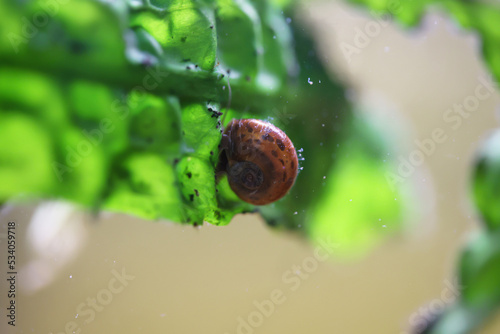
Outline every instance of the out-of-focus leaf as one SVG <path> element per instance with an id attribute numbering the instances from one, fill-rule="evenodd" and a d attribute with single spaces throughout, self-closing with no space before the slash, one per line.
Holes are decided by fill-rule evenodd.
<path id="1" fill-rule="evenodd" d="M 299 162 L 301 170 L 296 182 L 289 195 L 276 203 L 260 209 L 267 221 L 274 225 L 305 232 L 312 240 L 319 241 L 329 239 L 342 246 L 334 252 L 338 256 L 363 255 L 386 236 L 401 229 L 403 214 L 402 206 L 404 201 L 398 189 L 391 190 L 384 174 L 391 169 L 390 159 L 385 163 L 389 150 L 380 133 L 365 121 L 355 116 L 345 97 L 345 92 L 343 87 L 329 78 L 326 70 L 318 58 L 311 40 L 301 28 L 292 26 L 297 45 L 296 52 L 301 70 L 294 91 L 284 99 L 277 102 L 272 112 L 273 117 L 272 121 L 286 130 L 302 157 Z"/>
<path id="2" fill-rule="evenodd" d="M 465 304 L 475 307 L 486 305 L 496 304 L 500 302 L 500 287 L 498 283 L 500 280 L 500 231 L 492 233 L 484 233 L 476 237 L 468 246 L 462 254 L 460 265 L 460 277 L 461 283 L 464 287 L 462 295 Z"/>
<path id="3" fill-rule="evenodd" d="M 486 1 L 476 0 L 472 1 L 464 0 L 431 0 L 409 1 L 379 0 L 347 0 L 354 4 L 362 4 L 379 13 L 390 14 L 402 23 L 408 26 L 414 26 L 418 24 L 429 7 L 437 8 L 446 12 L 464 28 L 478 32 L 482 41 L 482 50 L 484 58 L 492 73 L 499 82 L 500 78 L 500 26 L 498 23 L 500 20 L 500 3 L 493 1 Z"/>
<path id="4" fill-rule="evenodd" d="M 43 127 L 38 124 L 32 119 L 26 116 L 18 116 L 15 114 L 0 114 L 0 132 L 2 136 L 0 143 L 0 179 L 2 183 L 2 187 L 0 187 L 0 198 L 8 198 L 19 194 L 28 193 L 35 195 L 42 195 L 51 191 L 56 180 L 51 168 L 51 164 L 53 157 L 52 144 L 52 138 Z"/>
<path id="5" fill-rule="evenodd" d="M 435 319 L 433 323 L 421 333 L 431 334 L 472 333 L 500 304 L 500 240 L 499 234 L 500 218 L 500 207 L 498 203 L 500 196 L 500 155 L 498 151 L 500 147 L 500 135 L 498 130 L 481 150 L 474 170 L 473 189 L 474 200 L 488 229 L 469 244 L 461 256 L 459 272 L 461 283 L 464 287 L 460 300 Z M 494 1 L 438 0 L 410 1 L 375 0 L 349 0 L 353 3 L 366 5 L 370 9 L 393 16 L 406 25 L 411 26 L 418 24 L 426 9 L 431 5 L 445 11 L 463 27 L 477 32 L 481 38 L 483 56 L 496 80 L 500 80 L 500 11 L 500 4 Z"/>
<path id="6" fill-rule="evenodd" d="M 488 310 L 483 308 L 475 308 L 465 305 L 460 302 L 458 302 L 447 309 L 440 315 L 439 320 L 431 323 L 425 329 L 415 331 L 414 334 L 466 334 L 470 333 L 480 325 L 481 323 L 489 314 Z"/>
<path id="7" fill-rule="evenodd" d="M 489 139 L 482 148 L 477 159 L 473 180 L 473 194 L 475 203 L 484 221 L 490 229 L 497 230 L 500 226 L 500 150 L 500 131 L 497 130 Z"/>
<path id="8" fill-rule="evenodd" d="M 177 180 L 175 172 L 172 166 L 166 163 L 157 155 L 149 153 L 138 153 L 130 156 L 117 167 L 109 197 L 105 200 L 104 207 L 113 211 L 137 215 L 149 219 L 157 219 L 162 218 L 174 221 L 185 221 L 184 216 L 182 202 L 177 190 Z"/>
<path id="9" fill-rule="evenodd" d="M 498 283 L 500 280 L 500 234 L 498 230 L 492 233 L 482 232 L 474 236 L 461 255 L 459 266 L 459 286 L 455 287 L 462 293 L 456 303 L 450 306 L 431 323 L 425 329 L 415 332 L 421 334 L 447 334 L 452 333 L 461 334 L 474 333 L 481 325 L 493 312 L 498 306 L 500 302 L 500 287 Z"/>
<path id="10" fill-rule="evenodd" d="M 324 178 L 325 193 L 314 206 L 311 219 L 314 223 L 309 225 L 309 233 L 313 240 L 320 240 L 328 236 L 334 242 L 342 246 L 337 251 L 343 251 L 349 254 L 363 254 L 381 239 L 381 235 L 390 235 L 399 230 L 402 219 L 402 205 L 400 204 L 404 199 L 392 189 L 384 176 L 391 168 L 383 160 L 386 155 L 381 145 L 371 152 L 369 145 L 375 143 L 382 144 L 381 140 L 370 141 L 362 135 L 370 131 L 366 125 L 359 127 L 354 127 L 351 131 L 354 137 L 347 139 L 338 150 L 338 165 L 330 170 Z M 367 192 L 366 189 L 377 189 L 376 197 L 371 191 Z"/>

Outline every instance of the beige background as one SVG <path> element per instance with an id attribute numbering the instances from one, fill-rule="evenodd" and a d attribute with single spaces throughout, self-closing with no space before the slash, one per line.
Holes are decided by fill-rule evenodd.
<path id="1" fill-rule="evenodd" d="M 406 158 L 416 147 L 413 140 L 428 138 L 435 128 L 444 128 L 448 137 L 407 182 L 416 190 L 415 207 L 409 228 L 360 260 L 348 262 L 333 257 L 322 264 L 294 291 L 281 279 L 284 273 L 313 255 L 313 247 L 293 235 L 271 231 L 257 215 L 238 216 L 228 227 L 206 226 L 195 228 L 168 223 L 153 223 L 121 215 L 105 215 L 96 220 L 74 211 L 61 204 L 44 204 L 38 217 L 31 217 L 35 207 L 7 208 L 0 214 L 3 234 L 10 218 L 20 223 L 17 229 L 19 283 L 17 327 L 13 330 L 7 327 L 2 310 L 1 333 L 60 333 L 68 322 L 75 321 L 81 328 L 81 333 L 236 333 L 237 317 L 247 318 L 255 309 L 253 302 L 268 299 L 274 289 L 282 290 L 286 299 L 253 333 L 401 333 L 409 328 L 411 314 L 420 307 L 439 298 L 453 279 L 457 253 L 470 235 L 480 224 L 469 204 L 467 189 L 471 164 L 476 149 L 487 132 L 498 125 L 496 108 L 500 101 L 499 93 L 488 99 L 455 132 L 442 119 L 444 111 L 473 93 L 480 76 L 487 77 L 487 72 L 478 52 L 480 44 L 473 34 L 460 30 L 445 16 L 438 13 L 427 16 L 420 29 L 405 31 L 393 23 L 385 27 L 348 62 L 340 50 L 341 42 L 352 44 L 357 30 L 374 20 L 367 13 L 337 2 L 311 4 L 302 8 L 303 16 L 315 33 L 323 56 L 335 74 L 340 76 L 352 88 L 349 92 L 362 112 L 399 137 L 394 143 L 400 154 Z M 136 277 L 102 309 L 89 324 L 82 325 L 86 317 L 76 316 L 77 306 L 105 290 L 113 276 L 112 268 Z M 499 333 L 500 317 L 492 323 L 481 333 Z M 4 311 L 6 281 L 2 279 L 1 305 Z M 6 242 L 2 238 L 2 255 Z M 1 260 L 2 272 L 6 261 Z"/>

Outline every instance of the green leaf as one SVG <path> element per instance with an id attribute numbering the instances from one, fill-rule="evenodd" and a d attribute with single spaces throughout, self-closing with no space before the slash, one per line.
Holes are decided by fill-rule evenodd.
<path id="1" fill-rule="evenodd" d="M 463 28 L 473 30 L 479 33 L 482 41 L 482 51 L 485 60 L 496 79 L 500 81 L 500 25 L 498 25 L 500 18 L 500 3 L 493 1 L 486 1 L 476 0 L 472 1 L 464 0 L 422 0 L 418 1 L 368 0 L 349 0 L 351 3 L 364 5 L 379 13 L 384 13 L 393 16 L 406 26 L 414 26 L 418 24 L 429 7 L 436 8 L 443 10 L 459 23 Z"/>
<path id="2" fill-rule="evenodd" d="M 473 178 L 473 196 L 475 204 L 488 228 L 492 230 L 498 230 L 500 226 L 500 205 L 498 205 L 500 198 L 500 131 L 496 130 L 491 136 L 482 148 L 478 155 Z"/>
<path id="3" fill-rule="evenodd" d="M 476 237 L 468 246 L 462 254 L 460 265 L 460 276 L 461 284 L 465 287 L 462 296 L 465 303 L 474 307 L 487 305 L 498 304 L 500 301 L 500 287 L 498 283 L 500 280 L 500 231 L 493 233 L 483 233 Z"/>
<path id="4" fill-rule="evenodd" d="M 500 207 L 498 203 L 500 196 L 500 155 L 498 151 L 500 144 L 500 133 L 498 129 L 480 151 L 475 167 L 473 179 L 473 199 L 485 223 L 488 230 L 482 233 L 468 245 L 461 257 L 459 270 L 461 283 L 464 287 L 463 294 L 460 301 L 438 317 L 434 323 L 426 329 L 424 333 L 440 334 L 457 333 L 470 333 L 480 325 L 500 304 L 500 240 Z M 500 11 L 500 4 L 493 1 L 478 1 L 434 0 L 395 2 L 391 0 L 349 0 L 353 3 L 365 5 L 374 10 L 390 14 L 406 25 L 413 26 L 419 23 L 427 7 L 434 5 L 445 11 L 463 27 L 477 32 L 481 36 L 483 56 L 496 80 L 500 81 Z"/>
<path id="5" fill-rule="evenodd" d="M 385 177 L 385 173 L 391 169 L 383 161 L 375 158 L 383 154 L 371 155 L 367 150 L 367 142 L 359 137 L 354 138 L 350 137 L 337 152 L 339 159 L 336 167 L 331 169 L 324 179 L 325 194 L 319 198 L 313 209 L 311 220 L 315 222 L 309 225 L 309 234 L 314 241 L 330 236 L 330 240 L 342 246 L 337 251 L 349 253 L 345 255 L 363 254 L 380 241 L 380 236 L 387 236 L 398 232 L 402 218 L 402 210 L 400 202 L 404 200 L 400 195 L 391 188 Z M 354 134 L 359 135 L 364 132 L 360 129 L 353 129 Z M 366 189 L 377 189 L 377 196 L 373 192 Z"/>
<path id="6" fill-rule="evenodd" d="M 0 143 L 0 178 L 2 186 L 0 189 L 0 198 L 7 198 L 26 193 L 39 196 L 50 193 L 56 181 L 51 166 L 54 154 L 52 150 L 52 139 L 49 133 L 43 127 L 30 117 L 15 113 L 14 110 L 9 110 L 9 114 L 0 113 L 0 132 L 2 136 Z"/>
<path id="7" fill-rule="evenodd" d="M 168 163 L 162 160 L 159 156 L 149 153 L 136 153 L 131 155 L 118 166 L 114 175 L 113 185 L 107 198 L 104 203 L 103 207 L 112 211 L 127 213 L 139 216 L 148 219 L 156 220 L 161 218 L 176 221 L 185 221 L 184 213 L 182 209 L 182 202 L 177 190 L 177 180 L 174 168 Z"/>

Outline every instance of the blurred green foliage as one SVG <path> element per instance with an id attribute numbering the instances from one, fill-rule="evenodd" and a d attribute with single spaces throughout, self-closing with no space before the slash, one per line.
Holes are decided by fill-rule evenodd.
<path id="1" fill-rule="evenodd" d="M 406 26 L 414 26 L 418 24 L 423 16 L 430 7 L 442 11 L 451 16 L 462 28 L 479 33 L 482 43 L 482 52 L 484 58 L 496 80 L 500 81 L 500 24 L 500 2 L 493 0 L 349 0 L 351 3 L 364 5 L 370 8 L 373 14 L 380 15 L 380 14 L 389 15 L 397 20 Z"/>
<path id="2" fill-rule="evenodd" d="M 228 103 L 231 89 L 232 99 L 226 122 L 233 118 L 262 118 L 280 126 L 304 155 L 299 176 L 290 194 L 278 202 L 258 209 L 270 225 L 300 231 L 314 240 L 328 238 L 342 246 L 338 252 L 365 252 L 383 237 L 400 229 L 404 201 L 397 189 L 392 189 L 385 177 L 392 167 L 386 158 L 389 152 L 381 133 L 353 112 L 345 96 L 345 89 L 328 76 L 316 53 L 311 39 L 295 19 L 290 1 L 241 0 L 124 0 L 111 2 L 94 0 L 5 0 L 0 3 L 0 203 L 13 198 L 63 198 L 88 207 L 127 213 L 152 220 L 163 219 L 192 224 L 207 222 L 218 225 L 228 224 L 235 214 L 257 209 L 238 199 L 224 178 L 216 185 L 214 174 L 222 128 L 220 113 Z M 463 253 L 460 264 L 460 280 L 466 287 L 460 301 L 427 329 L 429 333 L 467 333 L 479 324 L 499 303 L 499 221 L 498 200 L 498 159 L 496 142 L 479 159 L 474 188 L 475 199 L 489 230 L 472 241 Z M 494 75 L 500 80 L 500 11 L 492 1 L 413 0 L 350 0 L 381 12 L 389 13 L 408 26 L 417 24 L 429 5 L 439 5 L 464 27 L 478 32 L 482 39 L 483 54 Z"/>
<path id="3" fill-rule="evenodd" d="M 397 231 L 401 227 L 402 201 L 397 189 L 391 189 L 384 176 L 392 164 L 385 159 L 389 151 L 379 132 L 353 112 L 345 97 L 345 88 L 330 79 L 318 57 L 311 39 L 296 20 L 289 2 L 210 0 L 126 0 L 118 1 L 76 0 L 5 0 L 0 3 L 0 181 L 0 202 L 15 198 L 63 198 L 94 209 L 127 213 L 152 220 L 163 219 L 196 225 L 205 221 L 218 225 L 229 224 L 234 214 L 259 210 L 270 225 L 298 231 L 315 240 L 327 238 L 343 245 L 344 253 L 366 251 L 382 237 Z M 286 132 L 303 155 L 300 173 L 291 193 L 277 203 L 257 208 L 243 202 L 231 191 L 226 177 L 216 184 L 214 171 L 217 164 L 222 127 L 221 111 L 228 114 L 226 122 L 234 118 L 260 118 L 274 123 Z M 230 109 L 224 110 L 231 99 Z"/>
<path id="4" fill-rule="evenodd" d="M 500 130 L 496 130 L 484 145 L 478 155 L 475 171 L 473 177 L 474 178 L 473 189 L 474 201 L 486 225 L 490 230 L 494 231 L 500 229 L 500 205 L 498 205 L 500 198 Z"/>
<path id="5" fill-rule="evenodd" d="M 471 239 L 460 256 L 458 273 L 459 283 L 463 288 L 462 293 L 458 301 L 447 309 L 425 328 L 415 328 L 415 333 L 438 334 L 464 334 L 474 332 L 500 305 L 500 223 L 500 132 L 496 131 L 480 151 L 474 170 L 473 181 L 473 199 L 487 229 Z M 407 26 L 413 26 L 419 23 L 430 4 L 446 12 L 464 28 L 478 33 L 481 39 L 483 56 L 496 80 L 500 82 L 500 3 L 495 1 L 437 0 L 414 1 L 410 0 L 349 0 L 353 3 L 366 5 L 377 15 L 389 15 Z"/>

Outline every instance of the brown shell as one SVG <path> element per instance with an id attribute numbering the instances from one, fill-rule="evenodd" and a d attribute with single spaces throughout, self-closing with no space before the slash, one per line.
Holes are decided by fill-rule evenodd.
<path id="1" fill-rule="evenodd" d="M 226 170 L 231 188 L 237 194 L 240 199 L 255 205 L 263 205 L 271 203 L 286 195 L 295 182 L 298 170 L 298 161 L 296 151 L 292 142 L 282 130 L 267 122 L 255 119 L 231 120 L 225 129 L 223 137 L 223 143 L 221 150 L 225 151 L 227 160 Z M 249 188 L 237 179 L 231 177 L 231 167 L 240 162 L 251 162 L 258 166 L 263 173 L 257 176 L 262 177 L 262 183 L 256 188 Z M 252 176 L 250 181 L 255 183 L 255 176 Z"/>

